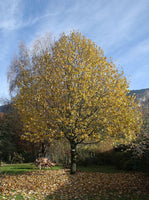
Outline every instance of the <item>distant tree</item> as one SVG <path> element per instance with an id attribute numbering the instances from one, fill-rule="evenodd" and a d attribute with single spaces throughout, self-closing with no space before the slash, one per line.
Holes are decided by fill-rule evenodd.
<path id="1" fill-rule="evenodd" d="M 0 121 L 0 159 L 7 162 L 11 162 L 13 158 L 15 154 L 15 158 L 17 154 L 19 157 L 20 155 L 24 156 L 26 162 L 31 161 L 31 159 L 33 159 L 36 147 L 32 144 L 21 139 L 21 135 L 23 134 L 23 129 L 21 117 L 18 113 L 16 109 L 14 109 L 12 102 L 7 103 L 4 107 L 4 112 L 2 116 L 1 114 Z"/>
<path id="2" fill-rule="evenodd" d="M 21 70 L 22 66 L 24 69 L 26 66 L 26 70 L 29 69 L 30 63 L 29 51 L 24 42 L 22 42 L 19 44 L 19 48 L 18 55 L 14 55 L 14 56 L 9 67 L 9 69 L 7 75 L 8 80 L 9 84 L 9 90 L 11 95 L 14 96 L 18 93 L 18 87 L 17 82 L 21 80 Z"/>
<path id="3" fill-rule="evenodd" d="M 8 160 L 9 155 L 12 155 L 16 150 L 16 145 L 14 141 L 15 141 L 15 133 L 13 128 L 12 127 L 12 123 L 11 125 L 12 121 L 10 120 L 10 116 L 6 113 L 2 113 L 4 114 L 0 117 L 0 154 L 1 160 L 3 159 Z M 8 106 L 7 109 L 9 109 L 8 107 L 10 106 Z"/>
<path id="4" fill-rule="evenodd" d="M 143 162 L 143 160 L 147 161 L 149 167 L 149 95 L 148 91 L 147 91 L 144 96 L 140 97 L 140 100 L 144 99 L 143 100 L 142 102 L 141 100 L 142 116 L 143 123 L 142 125 L 141 134 L 139 134 L 136 140 L 132 143 L 131 148 L 133 150 L 133 154 L 135 157 L 139 157 Z"/>
<path id="5" fill-rule="evenodd" d="M 87 39 L 78 32 L 74 31 L 67 35 L 63 33 L 58 41 L 53 42 L 49 49 L 42 52 L 40 49 L 34 49 L 34 54 L 30 58 L 30 66 L 29 70 L 22 62 L 21 65 L 20 72 L 21 78 L 16 81 L 16 85 L 18 89 L 17 95 L 14 99 L 15 104 L 22 118 L 25 132 L 23 136 L 27 140 L 37 142 L 49 139 L 64 137 L 69 141 L 71 148 L 71 172 L 73 175 L 76 171 L 76 149 L 77 145 L 83 142 L 91 140 L 102 141 L 110 137 L 115 141 L 120 140 L 125 143 L 131 141 L 140 132 L 141 118 L 138 105 L 133 96 L 128 96 L 128 84 L 123 72 L 124 71 L 118 71 L 113 62 L 105 57 L 102 49 L 94 44 L 91 40 Z"/>

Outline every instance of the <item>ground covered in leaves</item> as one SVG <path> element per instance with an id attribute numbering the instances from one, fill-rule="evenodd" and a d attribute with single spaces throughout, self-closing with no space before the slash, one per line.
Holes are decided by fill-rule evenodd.
<path id="1" fill-rule="evenodd" d="M 24 174 L 12 175 L 5 175 L 3 179 L 0 187 L 1 195 L 0 199 L 58 199 L 78 199 L 82 200 L 89 199 L 136 199 L 149 199 L 149 178 L 142 173 L 111 173 L 89 172 L 79 172 L 75 175 L 70 175 L 69 171 L 62 169 L 59 170 L 49 170 L 45 171 L 41 170 L 36 171 L 28 172 Z"/>

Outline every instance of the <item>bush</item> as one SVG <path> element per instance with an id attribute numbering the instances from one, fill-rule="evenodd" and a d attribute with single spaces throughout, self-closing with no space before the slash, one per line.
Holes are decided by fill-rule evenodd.
<path id="1" fill-rule="evenodd" d="M 92 164 L 94 164 L 94 154 L 87 149 L 79 148 L 77 150 L 77 163 L 80 165 L 86 166 Z"/>
<path id="2" fill-rule="evenodd" d="M 136 157 L 133 155 L 133 151 L 131 150 L 127 150 L 127 146 L 120 146 L 115 149 L 114 164 L 117 168 L 117 169 L 124 170 L 129 170 L 127 171 L 134 170 L 138 170 L 136 171 L 143 169 L 142 166 L 143 160 L 138 157 Z"/>
<path id="3" fill-rule="evenodd" d="M 14 152 L 13 157 L 11 161 L 11 163 L 23 163 L 24 159 L 22 155 L 23 154 L 21 154 Z"/>
<path id="4" fill-rule="evenodd" d="M 77 163 L 80 165 L 85 165 L 83 166 L 92 165 L 113 165 L 114 161 L 113 160 L 113 156 L 114 152 L 115 151 L 111 150 L 105 152 L 101 152 L 96 150 L 95 151 L 87 149 L 82 148 L 78 148 L 77 151 L 78 154 L 77 159 Z"/>

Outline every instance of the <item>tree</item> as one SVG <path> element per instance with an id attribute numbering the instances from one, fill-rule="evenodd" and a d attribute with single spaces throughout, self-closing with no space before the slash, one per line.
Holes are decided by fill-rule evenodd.
<path id="1" fill-rule="evenodd" d="M 142 108 L 142 121 L 143 121 L 142 125 L 141 134 L 139 134 L 136 140 L 131 144 L 130 148 L 132 152 L 134 157 L 138 159 L 138 157 L 144 166 L 143 167 L 147 169 L 149 165 L 149 93 L 147 92 L 146 91 L 145 95 L 140 98 L 140 105 Z"/>
<path id="2" fill-rule="evenodd" d="M 24 159 L 26 162 L 30 162 L 34 160 L 35 158 L 36 149 L 38 148 L 39 150 L 39 144 L 37 147 L 32 144 L 32 143 L 22 140 L 21 139 L 21 135 L 23 134 L 21 117 L 18 113 L 16 109 L 14 109 L 12 102 L 5 102 L 5 104 L 3 107 L 3 115 L 0 116 L 0 160 L 4 161 L 5 162 L 9 162 L 16 161 L 16 157 L 19 156 L 18 158 L 18 160 L 20 156 L 20 160 L 17 161 L 21 161 Z M 21 159 L 22 156 L 22 160 Z"/>
<path id="3" fill-rule="evenodd" d="M 9 156 L 12 156 L 14 151 L 15 153 L 17 150 L 16 140 L 17 138 L 16 134 L 16 130 L 20 128 L 20 124 L 18 123 L 16 123 L 16 113 L 15 115 L 13 114 L 12 116 L 12 106 L 11 104 L 7 104 L 6 106 L 5 104 L 5 109 L 3 115 L 0 119 L 0 154 L 1 160 L 5 160 L 5 161 L 9 159 Z M 19 129 L 18 131 L 20 131 Z"/>
<path id="4" fill-rule="evenodd" d="M 71 172 L 73 175 L 76 171 L 76 148 L 78 144 L 91 140 L 102 141 L 110 137 L 112 137 L 114 141 L 128 142 L 135 138 L 138 133 L 139 135 L 141 119 L 138 105 L 133 96 L 128 96 L 128 84 L 123 72 L 118 70 L 113 62 L 105 57 L 102 49 L 94 44 L 91 40 L 87 39 L 78 32 L 74 31 L 67 35 L 63 33 L 57 42 L 55 40 L 48 50 L 37 54 L 35 52 L 31 59 L 31 66 L 30 70 L 26 70 L 26 66 L 22 65 L 21 70 L 21 79 L 17 81 L 17 87 L 20 89 L 14 101 L 17 108 L 22 116 L 25 131 L 24 138 L 28 139 L 35 142 L 58 137 L 65 137 L 70 142 L 71 150 Z"/>
<path id="5" fill-rule="evenodd" d="M 7 75 L 7 76 L 9 83 L 9 87 L 10 93 L 13 97 L 14 96 L 17 94 L 18 90 L 18 84 L 17 84 L 21 79 L 21 69 L 22 65 L 25 69 L 26 66 L 26 71 L 30 66 L 30 64 L 29 51 L 26 46 L 24 42 L 21 42 L 19 45 L 19 50 L 18 55 L 16 55 L 14 56 L 9 68 Z"/>

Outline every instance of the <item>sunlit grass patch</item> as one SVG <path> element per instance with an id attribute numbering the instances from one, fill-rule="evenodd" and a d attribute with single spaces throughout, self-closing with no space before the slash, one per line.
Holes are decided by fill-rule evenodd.
<path id="1" fill-rule="evenodd" d="M 3 166 L 0 167 L 0 173 L 3 174 L 15 175 L 25 173 L 27 172 L 39 170 L 40 169 L 33 164 L 29 163 L 24 163 L 22 164 L 7 164 Z M 61 169 L 64 167 L 62 166 L 55 166 L 50 169 L 50 168 L 45 169 L 44 167 L 42 170 L 56 170 Z"/>
<path id="2" fill-rule="evenodd" d="M 35 170 L 34 167 L 35 166 L 28 163 L 24 163 L 26 164 L 7 164 L 5 165 L 0 167 L 0 172 L 3 174 L 9 174 L 14 175 L 23 173 Z"/>

